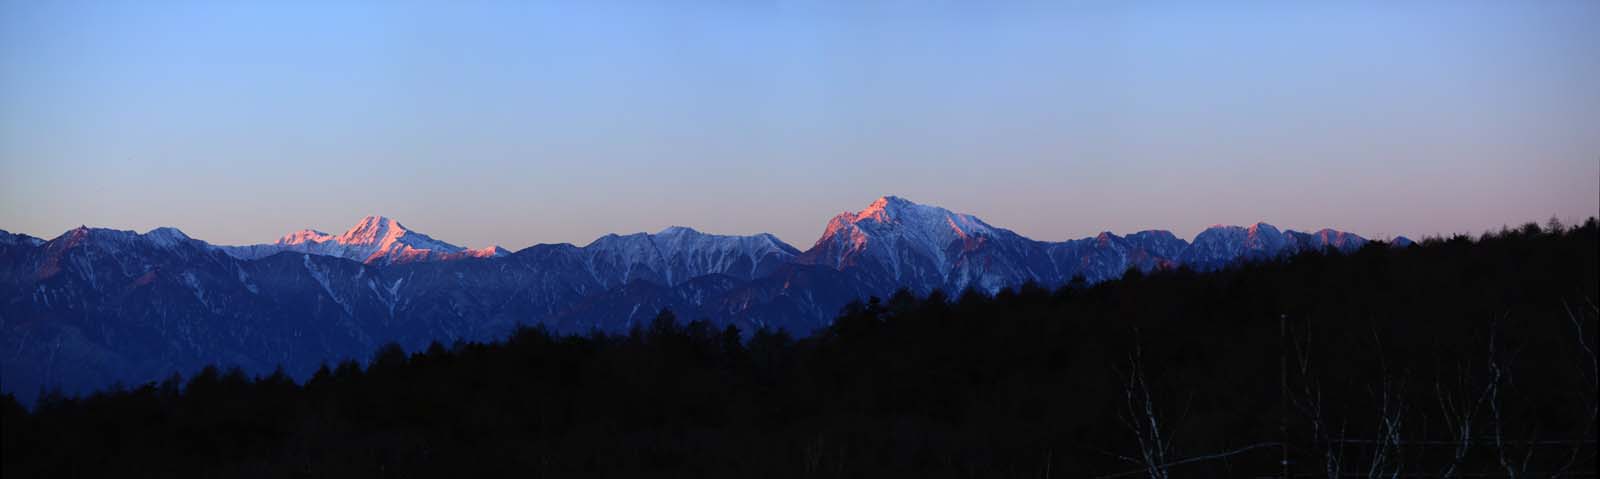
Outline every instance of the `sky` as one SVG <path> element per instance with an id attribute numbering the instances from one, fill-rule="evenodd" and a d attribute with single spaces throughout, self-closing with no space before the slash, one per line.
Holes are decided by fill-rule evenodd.
<path id="1" fill-rule="evenodd" d="M 1284 229 L 1337 228 L 1376 238 L 1476 232 L 1555 216 L 1573 222 L 1600 211 L 1600 1 L 1398 2 L 989 2 L 937 1 L 405 2 L 0 1 L 0 229 L 49 238 L 81 224 L 142 231 L 168 225 L 217 244 L 259 243 L 305 227 L 338 233 L 368 214 L 383 214 L 441 240 L 469 247 L 588 242 L 606 233 L 652 232 L 675 224 L 723 234 L 772 233 L 802 249 L 814 243 L 830 217 L 890 194 L 971 214 L 1036 239 L 1057 240 L 1159 227 L 1189 238 L 1210 224 L 1272 223 Z"/>

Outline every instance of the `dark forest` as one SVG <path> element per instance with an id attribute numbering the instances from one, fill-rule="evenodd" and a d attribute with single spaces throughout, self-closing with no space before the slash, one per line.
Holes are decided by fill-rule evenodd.
<path id="1" fill-rule="evenodd" d="M 149 384 L 117 387 L 80 398 L 43 391 L 31 411 L 10 395 L 3 398 L 4 477 L 811 477 L 1594 477 L 1596 464 L 1596 331 L 1600 331 L 1596 255 L 1600 226 L 1594 218 L 1576 226 L 1530 224 L 1474 237 L 1432 238 L 1404 248 L 1373 242 L 1351 255 L 1308 253 L 1209 272 L 1161 270 L 1091 285 L 1080 281 L 1054 288 L 1026 285 L 990 296 L 969 291 L 917 297 L 905 292 L 849 305 L 826 330 L 802 339 L 781 331 L 740 331 L 663 311 L 649 324 L 622 335 L 561 335 L 539 327 L 523 328 L 498 343 L 436 344 L 418 352 L 384 346 L 369 361 L 329 364 L 301 385 L 282 373 L 255 378 L 223 365 Z"/>

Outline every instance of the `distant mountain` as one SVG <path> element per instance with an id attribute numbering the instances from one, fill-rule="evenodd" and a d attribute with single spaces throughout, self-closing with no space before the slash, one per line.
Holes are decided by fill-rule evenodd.
<path id="1" fill-rule="evenodd" d="M 797 258 L 797 263 L 824 266 L 851 272 L 876 290 L 892 290 L 901 286 L 924 293 L 935 289 L 959 290 L 971 287 L 989 291 L 1049 276 L 1050 261 L 1037 243 L 1006 229 L 995 227 L 971 215 L 958 214 L 942 208 L 917 204 L 899 197 L 889 196 L 878 199 L 862 211 L 841 213 L 831 220 L 822 236 L 811 249 Z"/>
<path id="2" fill-rule="evenodd" d="M 1264 223 L 1259 223 L 1247 227 L 1215 225 L 1199 233 L 1189 247 L 1176 259 L 1181 263 L 1200 270 L 1216 269 L 1238 260 L 1252 260 L 1269 259 L 1287 251 L 1294 244 L 1292 239 L 1272 225 Z"/>
<path id="3" fill-rule="evenodd" d="M 427 235 L 409 230 L 398 222 L 382 216 L 367 216 L 349 230 L 337 236 L 310 229 L 301 230 L 287 234 L 273 243 L 244 246 L 219 246 L 221 250 L 241 259 L 258 259 L 285 251 L 340 257 L 370 264 L 395 264 L 415 262 L 503 256 L 509 252 L 497 246 L 473 250 L 436 240 Z"/>
<path id="4" fill-rule="evenodd" d="M 1092 238 L 1044 244 L 1059 275 L 1053 278 L 1041 278 L 1042 283 L 1064 282 L 1080 276 L 1086 281 L 1092 283 L 1117 278 L 1131 268 L 1146 272 L 1160 268 L 1177 267 L 1176 258 L 1189 247 L 1188 243 L 1165 230 L 1148 230 L 1121 237 L 1109 232 L 1104 232 Z"/>
<path id="5" fill-rule="evenodd" d="M 640 279 L 669 287 L 703 275 L 722 274 L 744 280 L 762 277 L 801 253 L 797 249 L 766 233 L 748 236 L 731 236 L 706 234 L 687 227 L 673 226 L 654 234 L 639 233 L 622 236 L 611 234 L 598 239 L 583 248 L 586 260 L 597 279 L 605 286 L 616 286 Z"/>
<path id="6" fill-rule="evenodd" d="M 1303 233 L 1292 231 L 1285 232 L 1293 239 L 1296 250 L 1321 250 L 1330 249 L 1347 252 L 1355 250 L 1365 245 L 1366 239 L 1352 233 L 1342 232 L 1330 229 L 1323 229 L 1313 233 Z"/>
<path id="7" fill-rule="evenodd" d="M 1185 265 L 1198 270 L 1217 269 L 1242 260 L 1262 260 L 1303 250 L 1333 249 L 1349 253 L 1367 242 L 1358 235 L 1326 229 L 1314 233 L 1284 232 L 1264 222 L 1247 227 L 1216 225 L 1199 234 L 1193 245 L 1164 230 L 1141 231 L 1124 237 L 1107 231 L 1091 238 L 1054 242 L 1039 242 L 991 225 L 978 218 L 891 196 L 881 198 L 859 212 L 847 212 L 833 217 L 823 235 L 812 248 L 795 259 L 797 263 L 825 266 L 849 273 L 879 291 L 906 287 L 922 293 L 936 289 L 959 291 L 969 287 L 992 293 L 1003 287 L 1031 281 L 1047 285 L 1064 283 L 1081 275 L 1088 283 L 1117 278 L 1130 268 L 1144 271 Z"/>
<path id="8" fill-rule="evenodd" d="M 44 240 L 24 234 L 12 233 L 0 229 L 0 247 L 9 246 L 18 246 L 33 247 L 43 243 Z"/>
<path id="9" fill-rule="evenodd" d="M 709 234 L 676 226 L 651 234 L 607 235 L 581 247 L 568 244 L 538 245 L 512 253 L 496 247 L 471 250 L 440 241 L 381 216 L 369 216 L 339 236 L 308 230 L 288 234 L 271 244 L 216 247 L 169 227 L 143 233 L 80 227 L 48 240 L 0 231 L 0 352 L 0 389 L 30 398 L 43 386 L 81 392 L 116 382 L 141 383 L 214 363 L 234 364 L 260 374 L 279 366 L 303 378 L 325 361 L 365 357 L 378 346 L 392 340 L 413 351 L 430 343 L 499 338 L 519 324 L 542 324 L 564 333 L 624 332 L 670 307 L 683 319 L 709 319 L 715 326 L 735 325 L 747 332 L 766 327 L 804 334 L 826 325 L 847 302 L 906 288 L 924 294 L 938 289 L 954 295 L 969 288 L 988 293 L 1030 282 L 1053 288 L 1079 277 L 1090 283 L 1121 277 L 1129 268 L 1143 271 L 1184 266 L 1204 270 L 1309 250 L 1353 251 L 1367 242 L 1362 237 L 1329 229 L 1306 234 L 1265 225 L 1212 227 L 1199 234 L 1192 244 L 1166 231 L 1144 231 L 1123 236 L 1107 232 L 1088 238 L 1056 242 L 1036 241 L 970 216 L 888 195 L 857 211 L 835 215 L 813 246 L 803 252 L 768 234 L 734 236 Z"/>

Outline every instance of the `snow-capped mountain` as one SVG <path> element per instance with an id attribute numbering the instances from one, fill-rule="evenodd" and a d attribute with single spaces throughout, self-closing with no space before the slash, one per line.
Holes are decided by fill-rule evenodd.
<path id="1" fill-rule="evenodd" d="M 1215 225 L 1200 233 L 1186 251 L 1177 257 L 1178 263 L 1200 270 L 1217 269 L 1236 262 L 1261 260 L 1304 251 L 1322 251 L 1331 250 L 1348 253 L 1359 249 L 1367 243 L 1367 239 L 1355 234 L 1325 228 L 1314 233 L 1305 233 L 1292 230 L 1282 231 L 1267 223 L 1258 223 L 1248 227 Z"/>
<path id="2" fill-rule="evenodd" d="M 922 205 L 894 196 L 886 196 L 878 199 L 861 211 L 840 213 L 831 220 L 822 236 L 807 254 L 809 262 L 833 266 L 838 269 L 868 261 L 883 263 L 899 278 L 916 272 L 901 271 L 897 260 L 902 252 L 919 256 L 903 258 L 912 261 L 928 258 L 934 259 L 937 274 L 946 274 L 953 262 L 946 249 L 954 244 L 960 247 L 997 234 L 997 229 L 970 215 L 957 214 L 943 208 Z"/>
<path id="3" fill-rule="evenodd" d="M 894 196 L 884 196 L 858 212 L 843 212 L 831 220 L 822 236 L 812 248 L 797 258 L 797 262 L 853 272 L 878 289 L 905 287 L 923 293 L 936 289 L 960 290 L 970 286 L 991 290 L 1049 276 L 1049 259 L 1035 242 L 1006 229 L 995 227 L 971 215 L 955 213 L 943 208 L 919 204 Z"/>
<path id="4" fill-rule="evenodd" d="M 350 229 L 337 236 L 310 229 L 301 230 L 284 235 L 274 243 L 242 246 L 220 246 L 222 250 L 240 259 L 256 259 L 287 251 L 345 258 L 369 264 L 389 264 L 503 256 L 509 252 L 497 246 L 475 249 L 467 249 L 437 240 L 425 234 L 409 230 L 397 221 L 381 216 L 367 216 Z"/>
<path id="5" fill-rule="evenodd" d="M 12 233 L 0 229 L 0 247 L 7 246 L 37 246 L 45 241 L 44 240 L 24 234 Z"/>
<path id="6" fill-rule="evenodd" d="M 747 236 L 737 236 L 706 234 L 687 227 L 673 226 L 654 234 L 606 235 L 582 248 L 590 271 L 601 284 L 608 287 L 617 286 L 640 280 L 666 286 L 672 286 L 697 277 L 712 274 L 722 274 L 744 280 L 764 276 L 801 253 L 797 249 L 766 233 Z"/>
<path id="7" fill-rule="evenodd" d="M 387 218 L 372 215 L 338 236 L 307 229 L 259 246 L 214 246 L 169 227 L 143 232 L 79 227 L 48 240 L 0 231 L 0 349 L 9 353 L 0 364 L 3 390 L 31 397 L 43 386 L 81 392 L 118 382 L 137 384 L 216 363 L 239 365 L 256 374 L 280 365 L 302 378 L 323 362 L 367 357 L 375 347 L 392 340 L 413 351 L 432 341 L 493 340 L 520 324 L 542 324 L 566 333 L 623 332 L 667 307 L 685 319 L 709 319 L 716 327 L 781 328 L 801 335 L 825 326 L 847 302 L 906 288 L 921 294 L 940 289 L 953 295 L 970 288 L 989 293 L 1030 282 L 1053 288 L 1079 277 L 1090 283 L 1119 278 L 1129 269 L 1144 271 L 1182 266 L 1203 270 L 1309 250 L 1354 251 L 1367 242 L 1359 236 L 1332 230 L 1305 233 L 1283 231 L 1262 222 L 1249 227 L 1217 226 L 1200 233 L 1192 244 L 1160 229 L 1053 242 L 1035 241 L 970 215 L 887 195 L 859 211 L 836 215 L 810 250 L 802 252 L 769 234 L 727 237 L 674 226 L 653 234 L 607 235 L 581 247 L 568 244 L 537 245 L 512 253 L 496 248 L 467 250 L 413 231 Z"/>
<path id="8" fill-rule="evenodd" d="M 1053 242 L 1036 241 L 987 223 L 976 217 L 918 203 L 891 195 L 875 201 L 863 210 L 835 215 L 813 248 L 796 258 L 797 263 L 824 266 L 853 275 L 876 292 L 903 287 L 922 293 L 935 289 L 955 292 L 970 287 L 990 293 L 1030 281 L 1045 285 L 1063 284 L 1078 276 L 1091 283 L 1117 278 L 1130 268 L 1144 272 L 1183 265 L 1199 270 L 1215 270 L 1240 261 L 1255 261 L 1303 251 L 1331 249 L 1346 253 L 1360 248 L 1367 241 L 1358 235 L 1327 229 L 1312 233 L 1280 230 L 1263 222 L 1248 227 L 1216 225 L 1200 233 L 1192 244 L 1165 230 L 1147 230 L 1121 237 L 1108 231 L 1091 238 Z"/>
<path id="9" fill-rule="evenodd" d="M 1177 258 L 1180 263 L 1199 270 L 1215 269 L 1226 266 L 1236 261 L 1270 259 L 1283 253 L 1295 244 L 1292 239 L 1272 225 L 1265 223 L 1257 223 L 1248 227 L 1215 225 L 1199 233 L 1187 249 Z"/>

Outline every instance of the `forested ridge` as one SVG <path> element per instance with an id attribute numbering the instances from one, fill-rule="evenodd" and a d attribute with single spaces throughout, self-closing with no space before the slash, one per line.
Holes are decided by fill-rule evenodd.
<path id="1" fill-rule="evenodd" d="M 525 327 L 499 343 L 436 344 L 419 352 L 385 346 L 367 362 L 328 365 L 302 385 L 282 373 L 256 378 L 222 365 L 157 383 L 116 388 L 80 398 L 44 392 L 30 411 L 9 394 L 3 398 L 4 477 L 471 477 L 475 475 L 534 477 L 1278 477 L 1427 477 L 1594 476 L 1595 462 L 1600 223 L 1591 218 L 1579 226 L 1531 224 L 1475 237 L 1434 238 L 1400 249 L 1375 241 L 1351 255 L 1308 253 L 1205 273 L 1183 269 L 1138 273 L 1090 286 L 1080 280 L 1053 290 L 1029 284 L 990 296 L 972 292 L 916 297 L 908 293 L 852 304 L 825 331 L 803 339 L 778 331 L 745 332 L 663 312 L 627 334 L 557 335 Z"/>

